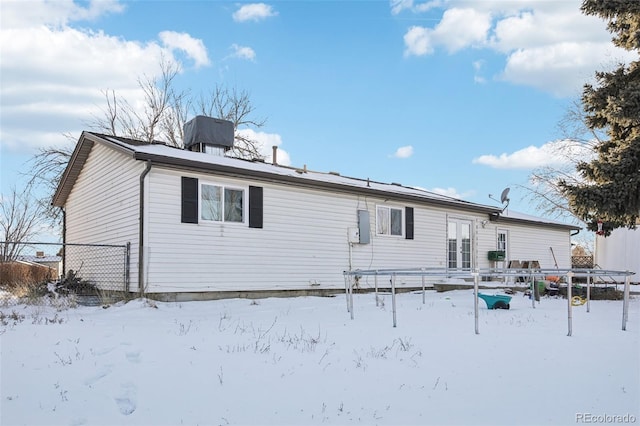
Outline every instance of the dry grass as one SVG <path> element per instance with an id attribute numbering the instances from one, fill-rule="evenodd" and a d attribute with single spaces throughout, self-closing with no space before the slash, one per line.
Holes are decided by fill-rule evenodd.
<path id="1" fill-rule="evenodd" d="M 36 287 L 44 283 L 57 279 L 55 270 L 46 266 L 40 265 L 29 264 L 18 262 L 0 262 L 0 287 L 18 297 L 24 297 L 30 295 Z"/>

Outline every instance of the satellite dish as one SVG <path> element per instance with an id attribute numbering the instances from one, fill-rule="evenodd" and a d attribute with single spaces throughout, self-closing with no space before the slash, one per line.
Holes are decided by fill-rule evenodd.
<path id="1" fill-rule="evenodd" d="M 509 192 L 510 190 L 511 189 L 507 187 L 502 191 L 500 199 L 501 203 L 505 204 L 504 203 L 506 202 L 508 204 L 510 200 L 508 197 Z"/>
<path id="2" fill-rule="evenodd" d="M 507 208 L 509 204 L 510 200 L 508 196 L 510 189 L 510 188 L 506 187 L 502 192 L 500 198 L 500 203 L 504 204 L 504 208 L 503 206 L 502 211 L 503 213 Z M 497 201 L 499 201 L 495 198 L 490 194 L 489 193 L 489 198 L 493 200 Z"/>

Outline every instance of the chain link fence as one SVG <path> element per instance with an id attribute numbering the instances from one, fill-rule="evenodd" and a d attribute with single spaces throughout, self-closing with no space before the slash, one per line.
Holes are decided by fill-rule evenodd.
<path id="1" fill-rule="evenodd" d="M 0 307 L 21 304 L 41 304 L 61 306 L 109 304 L 130 297 L 129 284 L 130 245 L 78 244 L 67 244 L 32 242 L 3 242 L 0 245 Z"/>

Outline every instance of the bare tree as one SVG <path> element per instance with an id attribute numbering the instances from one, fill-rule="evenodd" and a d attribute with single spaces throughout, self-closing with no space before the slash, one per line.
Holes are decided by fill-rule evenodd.
<path id="1" fill-rule="evenodd" d="M 248 128 L 258 129 L 264 126 L 267 119 L 255 118 L 255 109 L 248 92 L 216 85 L 209 93 L 200 95 L 195 103 L 189 92 L 175 90 L 175 80 L 181 70 L 177 64 L 162 59 L 160 64 L 161 74 L 157 77 L 144 76 L 138 80 L 138 84 L 144 95 L 143 110 L 135 109 L 126 99 L 117 96 L 114 90 L 107 90 L 103 92 L 106 102 L 102 116 L 96 116 L 87 125 L 97 132 L 140 140 L 150 143 L 157 140 L 179 147 L 183 146 L 183 127 L 189 117 L 199 114 L 231 121 L 234 125 L 235 137 L 234 147 L 228 155 L 236 157 L 250 159 L 263 158 L 259 151 L 258 142 L 242 134 L 241 130 Z"/>
<path id="2" fill-rule="evenodd" d="M 141 109 L 136 109 L 127 99 L 117 96 L 115 90 L 108 90 L 102 91 L 106 101 L 102 116 L 95 116 L 87 124 L 91 129 L 101 133 L 126 137 L 151 143 L 158 138 L 163 138 L 166 143 L 176 146 L 181 146 L 181 140 L 172 136 L 176 133 L 173 127 L 183 124 L 174 117 L 176 110 L 182 112 L 185 93 L 174 91 L 174 81 L 180 70 L 178 64 L 167 61 L 163 57 L 160 64 L 160 74 L 157 78 L 145 75 L 138 79 L 138 85 L 143 94 L 143 105 Z M 171 128 L 167 128 L 168 124 Z"/>
<path id="3" fill-rule="evenodd" d="M 543 166 L 533 170 L 529 176 L 529 186 L 519 186 L 529 193 L 526 197 L 535 205 L 537 210 L 551 217 L 568 219 L 574 222 L 581 222 L 572 210 L 560 186 L 560 181 L 577 183 L 582 182 L 582 178 L 577 172 L 577 164 L 595 155 L 594 147 L 604 138 L 602 134 L 591 129 L 586 126 L 584 109 L 579 101 L 574 101 L 567 110 L 563 118 L 558 124 L 558 129 L 560 136 L 559 140 L 551 144 L 551 155 L 562 160 L 552 165 Z"/>
<path id="4" fill-rule="evenodd" d="M 29 179 L 27 186 L 29 189 L 38 188 L 41 193 L 45 194 L 42 198 L 36 199 L 32 202 L 38 204 L 39 208 L 38 212 L 42 215 L 44 220 L 56 225 L 61 221 L 61 213 L 58 208 L 54 208 L 51 204 L 51 197 L 54 193 L 63 172 L 72 154 L 74 138 L 69 134 L 63 135 L 71 142 L 67 145 L 44 148 L 40 148 L 36 154 L 29 161 L 29 170 L 26 174 Z M 35 191 L 28 191 L 32 193 Z"/>
<path id="5" fill-rule="evenodd" d="M 85 123 L 89 129 L 99 133 L 130 138 L 150 143 L 156 141 L 160 141 L 176 147 L 182 147 L 184 138 L 183 125 L 194 115 L 201 114 L 233 121 L 235 133 L 235 148 L 229 152 L 230 156 L 249 159 L 264 158 L 259 152 L 258 142 L 243 135 L 238 131 L 247 128 L 261 128 L 267 120 L 253 118 L 255 111 L 248 92 L 217 86 L 207 95 L 201 95 L 196 103 L 188 91 L 179 91 L 175 89 L 175 80 L 180 71 L 179 65 L 162 58 L 160 62 L 160 74 L 156 77 L 144 75 L 138 79 L 138 84 L 143 94 L 143 107 L 137 108 L 128 100 L 117 95 L 115 90 L 108 89 L 103 91 L 105 105 L 101 115 L 94 115 L 91 120 Z M 67 146 L 43 148 L 30 159 L 30 170 L 27 174 L 30 179 L 30 184 L 43 188 L 48 195 L 45 199 L 39 200 L 45 208 L 41 211 L 54 225 L 59 225 L 61 217 L 60 210 L 50 207 L 50 198 L 57 188 L 60 179 L 73 151 L 73 143 Z M 78 139 L 69 135 L 65 135 L 74 142 Z"/>
<path id="6" fill-rule="evenodd" d="M 0 246 L 0 261 L 9 261 L 14 260 L 19 256 L 21 251 L 25 246 L 23 243 L 28 241 L 36 235 L 44 221 L 43 211 L 43 206 L 31 194 L 32 185 L 28 185 L 24 191 L 18 191 L 14 188 L 8 196 L 2 196 L 0 203 L 0 225 L 3 240 Z"/>
<path id="7" fill-rule="evenodd" d="M 249 93 L 243 90 L 229 89 L 216 86 L 214 90 L 210 92 L 208 96 L 201 96 L 199 100 L 198 107 L 199 113 L 205 115 L 219 118 L 230 121 L 234 124 L 235 134 L 234 146 L 230 155 L 240 158 L 253 159 L 257 158 L 264 159 L 259 152 L 259 147 L 256 141 L 249 138 L 238 132 L 238 129 L 247 128 L 262 128 L 266 122 L 266 119 L 258 119 L 254 117 L 255 109 L 251 101 Z"/>

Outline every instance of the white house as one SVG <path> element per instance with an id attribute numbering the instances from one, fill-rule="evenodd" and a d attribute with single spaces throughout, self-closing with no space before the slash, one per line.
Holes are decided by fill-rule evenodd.
<path id="1" fill-rule="evenodd" d="M 354 178 L 268 163 L 230 158 L 221 154 L 233 143 L 233 129 L 220 120 L 199 116 L 185 127 L 185 149 L 87 132 L 82 133 L 53 199 L 53 204 L 64 209 L 66 243 L 123 244 L 131 242 L 130 289 L 168 298 L 205 297 L 207 293 L 269 292 L 288 290 L 299 293 L 344 289 L 343 271 L 353 269 L 428 267 L 491 267 L 497 265 L 488 259 L 488 251 L 505 250 L 506 259 L 537 260 L 543 268 L 570 268 L 571 233 L 580 229 L 574 226 L 524 215 L 505 214 L 497 207 L 472 203 L 399 184 L 374 182 L 366 178 Z M 407 278 L 397 286 L 411 286 L 418 283 Z"/>
<path id="2" fill-rule="evenodd" d="M 603 269 L 611 270 L 628 271 L 636 273 L 630 277 L 632 282 L 637 282 L 640 278 L 640 229 L 635 229 L 619 228 L 612 231 L 612 233 L 607 237 L 596 234 L 594 256 L 594 263 Z"/>

